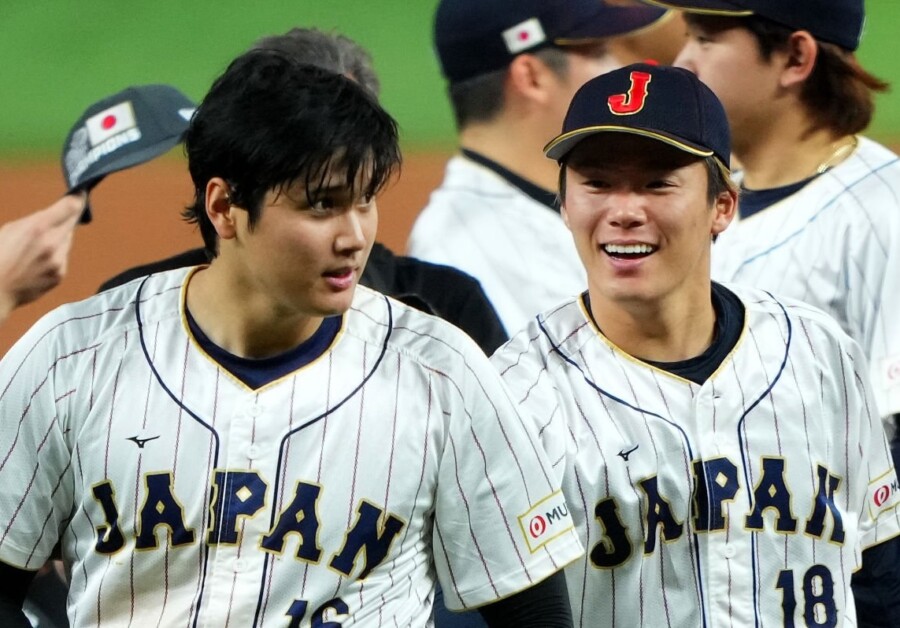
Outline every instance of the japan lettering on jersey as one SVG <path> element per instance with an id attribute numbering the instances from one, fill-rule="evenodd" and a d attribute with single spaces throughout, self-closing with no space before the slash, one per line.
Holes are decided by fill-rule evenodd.
<path id="1" fill-rule="evenodd" d="M 869 361 L 871 382 L 880 413 L 884 418 L 900 412 L 900 238 L 900 158 L 886 148 L 862 136 L 855 152 L 846 160 L 820 176 L 789 197 L 748 218 L 734 222 L 721 236 L 713 248 L 712 273 L 715 280 L 752 286 L 809 303 L 831 315 L 851 337 L 859 343 Z M 893 420 L 885 424 L 892 435 Z"/>
<path id="2" fill-rule="evenodd" d="M 591 322 L 579 298 L 546 313 L 499 350 L 492 359 L 524 413 L 532 416 L 563 481 L 564 491 L 587 556 L 566 569 L 576 625 L 593 628 L 612 626 L 666 626 L 855 625 L 855 610 L 850 585 L 851 573 L 860 567 L 861 550 L 900 534 L 896 474 L 865 376 L 865 361 L 858 347 L 826 315 L 802 303 L 779 301 L 760 291 L 734 289 L 746 306 L 746 324 L 737 347 L 702 387 L 630 357 L 608 341 Z"/>
<path id="3" fill-rule="evenodd" d="M 0 535 L 0 560 L 25 569 L 39 568 L 59 541 L 71 574 L 69 615 L 72 626 L 164 625 L 169 626 L 425 626 L 429 621 L 435 570 L 450 607 L 463 610 L 526 589 L 582 553 L 551 466 L 515 411 L 494 369 L 474 344 L 454 327 L 360 287 L 335 343 L 318 360 L 262 388 L 250 390 L 214 363 L 187 332 L 183 307 L 187 270 L 151 276 L 53 312 L 28 333 L 0 363 L 2 426 L 0 433 L 0 518 L 7 523 Z M 539 516 L 546 526 L 530 525 Z"/>

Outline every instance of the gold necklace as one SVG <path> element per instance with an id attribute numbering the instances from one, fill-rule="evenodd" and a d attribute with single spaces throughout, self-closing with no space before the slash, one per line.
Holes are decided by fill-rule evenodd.
<path id="1" fill-rule="evenodd" d="M 851 135 L 849 140 L 838 145 L 829 156 L 816 167 L 816 174 L 823 174 L 842 161 L 858 146 L 858 139 L 856 135 Z"/>

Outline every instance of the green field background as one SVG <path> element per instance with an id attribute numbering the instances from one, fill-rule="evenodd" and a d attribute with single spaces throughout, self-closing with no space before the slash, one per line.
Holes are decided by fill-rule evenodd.
<path id="1" fill-rule="evenodd" d="M 384 104 L 400 123 L 405 150 L 447 149 L 453 146 L 453 129 L 444 89 L 431 46 L 431 17 L 437 0 L 287 0 L 249 2 L 234 0 L 155 0 L 140 2 L 125 0 L 0 0 L 0 160 L 18 162 L 57 156 L 68 129 L 88 104 L 132 84 L 160 82 L 175 85 L 197 100 L 228 61 L 262 35 L 280 33 L 295 25 L 334 29 L 351 36 L 372 51 L 382 81 Z M 859 56 L 868 69 L 900 88 L 900 0 L 868 0 L 868 21 Z M 890 144 L 900 141 L 900 99 L 895 90 L 879 98 L 877 118 L 869 134 Z"/>

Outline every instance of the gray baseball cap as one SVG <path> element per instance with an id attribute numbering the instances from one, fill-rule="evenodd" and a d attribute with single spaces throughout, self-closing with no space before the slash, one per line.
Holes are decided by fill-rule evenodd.
<path id="1" fill-rule="evenodd" d="M 196 107 L 194 102 L 177 89 L 168 85 L 157 84 L 132 86 L 90 105 L 78 119 L 65 139 L 61 161 L 68 192 L 89 191 L 107 175 L 148 161 L 164 153 L 182 141 Z M 88 205 L 80 221 L 88 223 L 91 218 L 90 209 Z"/>

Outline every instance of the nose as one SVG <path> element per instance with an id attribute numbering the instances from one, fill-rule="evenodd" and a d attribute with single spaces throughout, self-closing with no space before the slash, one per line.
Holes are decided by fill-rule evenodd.
<path id="1" fill-rule="evenodd" d="M 607 212 L 606 217 L 609 224 L 614 227 L 621 229 L 633 229 L 646 223 L 646 215 L 643 204 L 643 199 L 641 195 L 631 191 L 624 191 L 614 195 L 610 199 L 610 208 Z"/>
<path id="2" fill-rule="evenodd" d="M 673 63 L 673 66 L 685 69 L 697 75 L 697 69 L 694 60 L 693 43 L 689 40 L 682 48 L 676 57 Z"/>
<path id="3" fill-rule="evenodd" d="M 365 249 L 368 243 L 367 238 L 371 230 L 369 226 L 371 221 L 375 219 L 375 210 L 374 206 L 363 209 L 352 205 L 339 216 L 340 223 L 335 241 L 336 252 L 343 254 L 351 254 Z"/>

